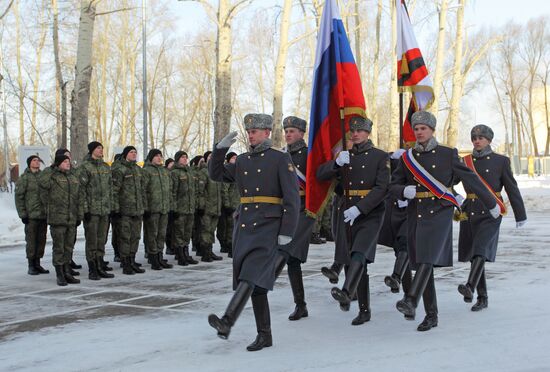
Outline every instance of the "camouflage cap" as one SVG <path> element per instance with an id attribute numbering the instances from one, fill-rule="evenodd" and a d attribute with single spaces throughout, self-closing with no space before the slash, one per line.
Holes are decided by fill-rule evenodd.
<path id="1" fill-rule="evenodd" d="M 417 111 L 412 115 L 411 120 L 411 125 L 414 130 L 415 125 L 421 124 L 426 125 L 434 130 L 435 130 L 436 125 L 437 121 L 434 115 L 431 113 L 427 111 Z"/>
<path id="2" fill-rule="evenodd" d="M 349 121 L 350 130 L 353 131 L 362 130 L 366 131 L 370 133 L 372 130 L 373 123 L 370 119 L 361 117 L 362 116 L 353 116 Z"/>
<path id="3" fill-rule="evenodd" d="M 471 131 L 471 139 L 473 140 L 474 137 L 479 136 L 484 137 L 491 142 L 494 136 L 493 130 L 488 126 L 483 124 L 479 124 L 479 125 L 474 126 Z"/>
<path id="4" fill-rule="evenodd" d="M 295 128 L 303 132 L 305 132 L 307 123 L 305 120 L 294 116 L 287 116 L 283 121 L 283 129 L 290 128 Z"/>
<path id="5" fill-rule="evenodd" d="M 273 123 L 273 119 L 271 115 L 263 114 L 247 114 L 244 118 L 245 130 L 254 129 L 272 129 Z"/>

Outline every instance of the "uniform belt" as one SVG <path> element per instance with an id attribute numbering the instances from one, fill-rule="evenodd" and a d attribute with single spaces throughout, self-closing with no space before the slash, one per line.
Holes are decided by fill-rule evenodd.
<path id="1" fill-rule="evenodd" d="M 255 196 L 251 197 L 241 197 L 240 199 L 240 203 L 243 204 L 260 203 L 275 204 L 282 205 L 283 203 L 283 199 L 278 197 L 264 196 Z"/>
<path id="2" fill-rule="evenodd" d="M 372 190 L 348 190 L 349 194 L 349 196 L 366 196 Z"/>
<path id="3" fill-rule="evenodd" d="M 431 192 L 427 191 L 429 192 L 417 192 L 415 196 L 415 198 L 420 199 L 427 198 L 431 198 L 436 196 Z"/>
<path id="4" fill-rule="evenodd" d="M 299 195 L 301 196 L 305 196 L 306 194 L 304 190 L 299 190 Z"/>
<path id="5" fill-rule="evenodd" d="M 478 199 L 478 196 L 476 194 L 472 193 L 468 193 L 466 198 L 469 199 Z M 501 197 L 501 193 L 499 192 L 495 192 L 495 195 L 500 198 Z"/>

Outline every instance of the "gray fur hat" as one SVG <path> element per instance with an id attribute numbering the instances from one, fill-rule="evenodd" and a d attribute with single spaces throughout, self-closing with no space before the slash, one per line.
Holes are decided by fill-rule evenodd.
<path id="1" fill-rule="evenodd" d="M 245 130 L 254 129 L 272 129 L 273 123 L 273 119 L 271 115 L 263 114 L 247 114 L 244 118 Z"/>
<path id="2" fill-rule="evenodd" d="M 369 132 L 369 134 L 372 130 L 373 123 L 370 119 L 361 117 L 362 116 L 353 116 L 349 121 L 349 126 L 351 131 L 363 130 Z"/>
<path id="3" fill-rule="evenodd" d="M 492 141 L 494 134 L 493 130 L 488 126 L 483 124 L 479 124 L 479 125 L 474 126 L 471 131 L 471 138 L 473 141 L 473 137 L 478 136 L 485 137 L 487 140 Z"/>
<path id="4" fill-rule="evenodd" d="M 427 111 L 417 111 L 412 115 L 411 120 L 411 125 L 414 130 L 415 125 L 420 124 L 426 125 L 434 130 L 435 130 L 437 121 L 434 115 L 431 113 Z"/>
<path id="5" fill-rule="evenodd" d="M 287 116 L 283 121 L 283 129 L 290 128 L 295 128 L 303 132 L 305 132 L 307 123 L 305 120 L 294 116 Z"/>

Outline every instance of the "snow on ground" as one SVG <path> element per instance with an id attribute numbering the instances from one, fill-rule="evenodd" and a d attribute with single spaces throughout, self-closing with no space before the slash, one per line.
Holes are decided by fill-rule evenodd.
<path id="1" fill-rule="evenodd" d="M 416 321 L 406 321 L 395 309 L 395 303 L 401 296 L 390 293 L 383 283 L 383 277 L 391 272 L 394 252 L 380 246 L 375 263 L 370 265 L 372 321 L 356 328 L 350 324 L 358 309 L 354 302 L 349 313 L 343 313 L 330 295 L 331 284 L 318 272 L 321 266 L 330 264 L 334 247 L 332 243 L 310 246 L 310 259 L 304 266 L 306 296 L 310 317 L 296 322 L 287 321 L 287 317 L 293 308 L 291 291 L 284 271 L 269 297 L 272 314 L 273 347 L 253 353 L 244 350 L 256 334 L 251 306 L 247 306 L 227 341 L 218 339 L 206 319 L 208 314 L 214 312 L 221 315 L 231 295 L 231 260 L 153 272 L 146 264 L 147 273 L 125 277 L 116 264 L 114 278 L 93 282 L 87 279 L 86 270 L 81 270 L 82 284 L 57 287 L 51 264 L 51 245 L 47 246 L 44 262 L 53 273 L 32 277 L 26 274 L 22 228 L 13 209 L 12 195 L 0 195 L 0 325 L 0 370 L 79 371 L 98 369 L 132 371 L 168 370 L 199 371 L 338 371 L 342 370 L 413 371 L 465 370 L 470 371 L 547 371 L 550 360 L 547 345 L 550 340 L 550 326 L 548 269 L 550 262 L 548 219 L 550 215 L 550 180 L 519 178 L 527 206 L 529 222 L 523 229 L 516 229 L 512 215 L 506 216 L 503 221 L 497 262 L 487 265 L 489 296 L 489 308 L 479 313 L 470 312 L 471 304 L 465 304 L 455 288 L 468 276 L 468 264 L 457 263 L 454 268 L 436 269 L 436 283 L 439 307 L 439 327 L 425 333 L 416 332 L 416 327 L 424 315 L 422 304 L 418 309 Z M 74 260 L 85 264 L 83 240 L 78 240 Z"/>

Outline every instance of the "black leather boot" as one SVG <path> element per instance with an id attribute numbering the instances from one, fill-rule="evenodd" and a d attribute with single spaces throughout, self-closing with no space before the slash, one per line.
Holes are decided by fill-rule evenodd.
<path id="1" fill-rule="evenodd" d="M 35 262 L 34 259 L 28 259 L 28 274 L 31 275 L 39 275 L 39 273 L 35 266 Z"/>
<path id="2" fill-rule="evenodd" d="M 228 253 L 229 251 L 226 243 L 221 243 L 220 241 L 220 253 Z"/>
<path id="3" fill-rule="evenodd" d="M 478 284 L 477 287 L 477 291 L 478 295 L 476 303 L 472 306 L 471 310 L 475 312 L 480 311 L 488 307 L 488 299 L 486 283 L 485 270 L 483 270 Z"/>
<path id="4" fill-rule="evenodd" d="M 189 248 L 188 246 L 184 246 L 183 250 L 184 256 L 188 264 L 194 265 L 199 263 L 197 262 L 199 261 L 194 260 L 192 256 L 189 253 Z"/>
<path id="5" fill-rule="evenodd" d="M 79 284 L 80 282 L 80 280 L 73 277 L 72 273 L 71 272 L 70 264 L 66 264 L 64 265 L 63 266 L 65 279 L 68 284 Z"/>
<path id="6" fill-rule="evenodd" d="M 56 265 L 54 266 L 56 273 L 56 278 L 58 287 L 59 286 L 67 286 L 67 282 L 64 275 L 64 270 L 62 265 Z"/>
<path id="7" fill-rule="evenodd" d="M 332 288 L 331 293 L 333 298 L 340 303 L 341 310 L 345 311 L 349 311 L 349 306 L 352 299 L 353 294 L 355 294 L 364 269 L 363 263 L 352 259 L 349 268 L 346 274 L 346 278 L 342 289 L 335 287 Z"/>
<path id="8" fill-rule="evenodd" d="M 135 266 L 140 267 L 142 266 L 142 264 L 138 262 L 137 263 L 135 259 L 136 255 L 135 253 L 133 254 L 131 254 L 131 261 Z"/>
<path id="9" fill-rule="evenodd" d="M 148 255 L 150 262 L 152 271 L 153 270 L 162 270 L 163 267 L 161 265 L 159 259 L 159 255 L 157 254 L 150 254 Z"/>
<path id="10" fill-rule="evenodd" d="M 228 257 L 231 258 L 233 257 L 233 246 L 231 241 L 229 244 L 228 242 Z"/>
<path id="11" fill-rule="evenodd" d="M 371 320 L 370 297 L 369 276 L 365 270 L 357 287 L 357 292 L 359 307 L 359 313 L 357 317 L 352 320 L 352 325 L 360 325 Z"/>
<path id="12" fill-rule="evenodd" d="M 200 247 L 202 251 L 202 255 L 201 260 L 203 262 L 212 262 L 213 260 L 211 253 L 212 246 L 203 246 L 201 245 Z"/>
<path id="13" fill-rule="evenodd" d="M 258 351 L 266 347 L 272 347 L 272 337 L 270 323 L 270 312 L 267 294 L 261 294 L 259 295 L 252 295 L 252 301 L 253 309 L 258 333 L 256 339 L 251 344 L 247 346 L 247 351 Z"/>
<path id="14" fill-rule="evenodd" d="M 437 327 L 438 323 L 438 311 L 435 284 L 433 270 L 432 270 L 425 288 L 423 295 L 423 301 L 426 315 L 423 321 L 418 326 L 417 330 L 422 332 L 430 330 L 432 328 Z"/>
<path id="15" fill-rule="evenodd" d="M 236 322 L 251 295 L 254 289 L 246 282 L 240 281 L 228 305 L 222 318 L 220 318 L 214 314 L 210 314 L 208 318 L 209 325 L 217 330 L 217 336 L 223 339 L 228 339 L 232 327 Z"/>
<path id="16" fill-rule="evenodd" d="M 112 267 L 108 266 L 109 262 L 104 260 L 104 259 L 103 255 L 102 257 L 98 258 L 98 263 L 102 265 L 101 266 L 102 270 L 107 272 L 108 271 L 112 271 L 113 269 Z"/>
<path id="17" fill-rule="evenodd" d="M 478 284 L 482 273 L 484 268 L 485 258 L 481 256 L 475 256 L 472 261 L 471 265 L 471 269 L 469 275 L 468 280 L 466 284 L 460 284 L 458 287 L 458 291 L 464 296 L 464 301 L 468 303 L 472 302 L 473 296 L 474 291 Z"/>
<path id="18" fill-rule="evenodd" d="M 213 252 L 213 248 L 211 244 L 208 249 L 211 259 L 215 261 L 218 261 L 223 259 L 223 257 L 217 255 Z"/>
<path id="19" fill-rule="evenodd" d="M 89 260 L 87 261 L 89 269 L 89 273 L 88 278 L 95 281 L 100 280 L 100 278 L 98 274 L 96 263 L 92 260 Z"/>
<path id="20" fill-rule="evenodd" d="M 292 321 L 298 320 L 302 318 L 308 317 L 308 312 L 307 305 L 305 301 L 305 294 L 302 275 L 301 266 L 300 262 L 291 262 L 288 266 L 288 274 L 294 299 L 295 307 L 294 312 L 289 315 L 288 319 Z"/>
<path id="21" fill-rule="evenodd" d="M 287 256 L 284 254 L 280 254 L 280 250 L 275 259 L 275 279 L 277 279 L 286 265 L 287 263 Z"/>
<path id="22" fill-rule="evenodd" d="M 177 260 L 177 264 L 180 266 L 188 266 L 188 262 L 185 256 L 184 251 L 184 247 L 180 246 L 179 246 L 177 247 L 176 248 L 176 252 L 175 257 Z"/>
<path id="23" fill-rule="evenodd" d="M 409 292 L 405 294 L 404 298 L 396 303 L 396 309 L 406 316 L 414 318 L 416 309 L 420 295 L 423 293 L 433 269 L 433 264 L 420 264 L 412 283 L 411 288 Z"/>
<path id="24" fill-rule="evenodd" d="M 402 285 L 403 293 L 406 293 L 405 294 L 409 292 L 412 285 L 412 272 L 410 268 L 411 267 L 407 267 L 403 276 L 402 281 Z M 410 315 L 404 315 L 405 320 L 415 320 L 415 317 Z"/>
<path id="25" fill-rule="evenodd" d="M 131 266 L 131 261 L 130 257 L 121 257 L 121 264 L 123 269 L 122 273 L 125 275 L 134 275 L 135 273 L 135 272 Z"/>
<path id="26" fill-rule="evenodd" d="M 330 268 L 328 267 L 322 267 L 321 270 L 322 274 L 330 280 L 328 281 L 332 284 L 337 284 L 339 279 L 339 275 L 343 267 L 343 265 L 335 262 L 334 261 Z"/>
<path id="27" fill-rule="evenodd" d="M 75 270 L 78 269 L 82 269 L 82 265 L 76 264 L 73 259 L 71 259 L 70 266 L 70 268 Z M 74 275 L 76 274 L 71 274 Z"/>
<path id="28" fill-rule="evenodd" d="M 163 254 L 164 253 L 160 252 L 156 255 L 158 255 L 159 262 L 163 269 L 169 269 L 173 268 L 173 266 L 172 264 L 168 264 L 166 260 L 163 259 Z"/>
<path id="29" fill-rule="evenodd" d="M 409 262 L 408 253 L 404 251 L 399 251 L 395 261 L 393 272 L 391 276 L 385 276 L 384 283 L 390 288 L 392 293 L 399 293 L 399 288 L 401 284 L 402 278 L 405 272 L 408 267 Z"/>
<path id="30" fill-rule="evenodd" d="M 312 233 L 310 239 L 310 244 L 317 244 L 315 245 L 321 244 L 325 244 L 326 242 L 326 240 L 322 238 L 321 237 L 319 233 Z"/>
<path id="31" fill-rule="evenodd" d="M 41 274 L 49 274 L 49 270 L 43 268 L 40 263 L 40 258 L 35 258 L 34 261 L 34 266 L 40 275 Z"/>
<path id="32" fill-rule="evenodd" d="M 97 270 L 98 275 L 102 278 L 114 278 L 114 274 L 108 273 L 104 270 L 103 258 L 99 257 L 96 262 Z"/>
<path id="33" fill-rule="evenodd" d="M 141 273 L 145 273 L 145 269 L 142 269 L 139 264 L 135 262 L 135 255 L 130 255 L 132 256 L 128 257 L 129 265 L 133 272 L 141 274 Z"/>

